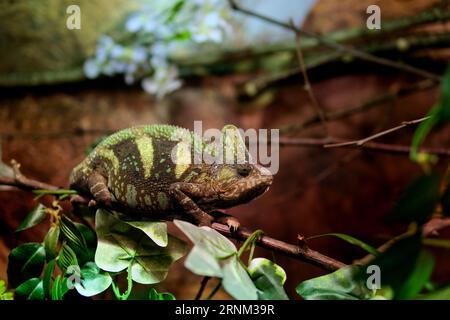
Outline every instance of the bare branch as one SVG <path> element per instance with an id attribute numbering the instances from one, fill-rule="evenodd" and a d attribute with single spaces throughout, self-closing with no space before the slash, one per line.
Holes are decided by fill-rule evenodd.
<path id="1" fill-rule="evenodd" d="M 367 142 L 362 145 L 353 144 L 340 146 L 340 148 L 360 148 L 364 150 L 371 151 L 386 153 L 396 155 L 409 155 L 411 148 L 410 146 L 404 145 L 388 144 L 371 142 Z M 286 138 L 280 137 L 279 142 L 280 146 L 312 147 L 319 148 L 325 148 L 325 145 L 332 143 L 339 143 L 344 141 L 336 138 L 332 139 L 296 138 Z M 433 154 L 444 157 L 450 157 L 450 149 L 442 148 L 426 147 L 422 147 L 419 151 L 421 152 Z"/>
<path id="2" fill-rule="evenodd" d="M 277 20 L 271 17 L 266 16 L 245 8 L 243 8 L 237 4 L 235 0 L 229 0 L 230 6 L 235 10 L 245 14 L 284 28 L 291 30 L 295 32 L 311 38 L 316 39 L 319 43 L 342 52 L 345 52 L 360 59 L 373 62 L 382 65 L 390 67 L 421 76 L 436 81 L 441 81 L 442 77 L 440 76 L 413 66 L 383 58 L 347 46 L 321 36 L 313 32 L 303 30 L 285 22 Z"/>
<path id="3" fill-rule="evenodd" d="M 427 90 L 436 86 L 435 82 L 428 80 L 422 80 L 408 87 L 397 89 L 392 91 L 375 97 L 359 105 L 342 109 L 332 112 L 325 113 L 325 117 L 326 121 L 331 121 L 345 118 L 357 113 L 368 111 L 385 103 L 410 94 L 420 91 Z M 289 134 L 294 133 L 320 123 L 320 119 L 316 114 L 300 123 L 288 125 L 280 128 L 280 134 Z"/>
<path id="4" fill-rule="evenodd" d="M 429 116 L 418 119 L 409 121 L 405 121 L 401 124 L 397 126 L 383 131 L 362 139 L 344 142 L 326 144 L 324 147 L 326 148 L 341 147 L 354 145 L 361 146 L 370 141 L 391 133 L 397 131 L 406 127 L 413 124 L 417 124 L 422 122 L 430 118 Z"/>
<path id="5" fill-rule="evenodd" d="M 326 135 L 328 136 L 328 126 L 327 126 L 323 109 L 320 106 L 315 96 L 308 76 L 304 59 L 301 47 L 301 34 L 296 32 L 296 52 L 299 65 L 303 75 L 304 83 L 304 87 L 308 94 L 311 102 L 318 118 L 319 118 L 322 125 L 324 129 Z M 294 23 L 291 19 L 290 24 L 294 27 Z"/>

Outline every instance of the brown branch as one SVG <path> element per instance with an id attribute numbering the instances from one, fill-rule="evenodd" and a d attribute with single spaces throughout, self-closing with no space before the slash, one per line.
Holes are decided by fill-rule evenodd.
<path id="1" fill-rule="evenodd" d="M 429 89 L 437 85 L 435 82 L 428 80 L 422 80 L 410 86 L 392 91 L 378 96 L 357 106 L 345 108 L 332 112 L 325 113 L 325 117 L 326 121 L 332 121 L 341 119 L 358 113 L 367 111 L 383 104 L 384 103 L 392 101 L 396 99 L 416 92 Z M 289 134 L 294 133 L 312 126 L 321 122 L 320 118 L 316 114 L 301 123 L 288 125 L 280 128 L 280 134 Z"/>
<path id="2" fill-rule="evenodd" d="M 307 72 L 303 54 L 301 47 L 301 34 L 296 32 L 296 52 L 299 65 L 303 75 L 304 83 L 304 87 L 308 94 L 311 102 L 318 118 L 319 118 L 325 132 L 325 135 L 328 136 L 328 127 L 325 118 L 324 112 L 316 98 L 313 91 Z M 291 19 L 290 24 L 294 27 L 294 23 Z"/>
<path id="3" fill-rule="evenodd" d="M 345 264 L 311 249 L 306 246 L 300 246 L 291 244 L 263 235 L 256 242 L 260 247 L 264 248 L 287 255 L 318 266 L 329 271 L 333 271 L 345 266 Z M 222 224 L 213 223 L 213 228 L 224 235 L 231 238 L 239 240 L 246 240 L 252 233 L 252 231 L 240 227 L 237 232 L 233 233 L 230 232 L 228 227 Z"/>
<path id="4" fill-rule="evenodd" d="M 427 116 L 422 118 L 409 121 L 404 121 L 399 125 L 395 127 L 382 131 L 368 137 L 362 139 L 350 141 L 326 144 L 324 147 L 327 148 L 341 147 L 354 145 L 361 146 L 365 144 L 370 141 L 391 133 L 399 130 L 411 125 L 420 123 L 430 118 L 431 117 Z"/>
<path id="5" fill-rule="evenodd" d="M 433 217 L 426 223 L 421 227 L 422 231 L 422 237 L 425 245 L 426 241 L 431 239 L 427 237 L 434 237 L 439 236 L 439 231 L 446 228 L 450 227 L 450 218 L 446 217 L 438 216 Z M 404 233 L 394 237 L 388 237 L 390 239 L 376 249 L 380 252 L 384 252 L 389 249 L 392 245 L 401 240 L 409 237 L 413 235 L 417 230 L 417 226 L 415 227 L 411 227 Z M 354 263 L 363 265 L 367 264 L 375 258 L 375 255 L 369 254 L 364 257 L 358 260 L 354 261 Z"/>
<path id="6" fill-rule="evenodd" d="M 402 145 L 388 144 L 372 142 L 368 142 L 362 145 L 358 145 L 354 144 L 341 146 L 340 148 L 360 148 L 364 150 L 371 151 L 381 152 L 396 155 L 409 155 L 411 147 L 406 145 Z M 319 148 L 325 148 L 325 145 L 332 143 L 338 143 L 344 141 L 340 139 L 325 139 L 303 138 L 286 138 L 280 137 L 279 142 L 280 146 L 314 147 Z M 450 157 L 450 149 L 433 147 L 421 147 L 419 151 L 421 152 L 434 154 L 438 156 Z"/>
<path id="7" fill-rule="evenodd" d="M 339 51 L 344 52 L 361 59 L 407 72 L 440 82 L 442 77 L 427 71 L 408 64 L 402 63 L 379 57 L 339 43 L 315 33 L 298 28 L 288 23 L 274 19 L 274 18 L 260 14 L 249 9 L 243 8 L 237 4 L 235 0 L 229 0 L 230 6 L 235 10 L 248 15 L 278 26 L 282 27 L 316 40 L 321 44 Z"/>
<path id="8" fill-rule="evenodd" d="M 266 236 L 262 236 L 257 240 L 257 245 L 272 251 L 281 253 L 294 258 L 316 265 L 328 271 L 333 271 L 345 266 L 345 264 L 311 249 L 306 246 L 299 246 L 291 244 Z M 17 188 L 29 191 L 40 189 L 59 190 L 59 187 L 51 185 L 27 178 L 20 174 L 20 180 L 12 178 L 6 178 L 0 177 L 0 184 L 17 187 Z M 253 232 L 245 228 L 241 228 L 236 232 L 230 232 L 229 227 L 223 224 L 217 223 L 213 223 L 211 227 L 226 236 L 238 240 L 246 240 Z M 76 195 L 68 198 L 73 204 L 73 202 L 85 204 L 89 203 L 90 199 L 81 195 Z M 123 212 L 124 207 L 117 204 L 113 204 L 113 209 L 119 212 Z M 175 217 L 165 217 L 166 220 L 170 220 Z"/>

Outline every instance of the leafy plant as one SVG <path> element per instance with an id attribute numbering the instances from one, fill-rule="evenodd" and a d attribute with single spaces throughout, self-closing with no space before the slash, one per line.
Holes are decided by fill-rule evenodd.
<path id="1" fill-rule="evenodd" d="M 174 223 L 195 245 L 189 254 L 185 262 L 186 268 L 199 275 L 221 278 L 224 289 L 232 296 L 237 299 L 247 299 L 251 300 L 262 299 L 288 299 L 283 287 L 286 277 L 284 270 L 279 266 L 267 259 L 258 258 L 250 260 L 248 267 L 244 265 L 240 258 L 247 245 L 252 244 L 246 241 L 239 252 L 231 241 L 216 231 L 208 227 L 198 227 L 185 221 L 175 220 Z"/>

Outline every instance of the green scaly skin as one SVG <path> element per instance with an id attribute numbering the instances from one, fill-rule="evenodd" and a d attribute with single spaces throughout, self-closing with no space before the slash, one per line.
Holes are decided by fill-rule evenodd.
<path id="1" fill-rule="evenodd" d="M 204 152 L 212 155 L 214 152 L 206 142 L 189 130 L 169 125 L 151 125 L 130 128 L 115 133 L 105 139 L 77 166 L 73 170 L 70 177 L 71 188 L 95 200 L 95 204 L 109 208 L 114 203 L 130 209 L 134 212 L 148 218 L 166 216 L 176 216 L 183 215 L 201 225 L 210 225 L 214 219 L 207 213 L 220 209 L 224 209 L 248 202 L 265 192 L 272 182 L 272 176 L 259 166 L 247 163 L 243 164 L 193 164 L 193 157 Z M 233 143 L 233 150 L 244 147 L 242 142 L 227 136 L 229 128 L 238 130 L 233 126 L 226 126 L 222 131 L 225 143 Z M 239 224 L 235 218 L 225 215 L 218 220 L 227 224 L 236 229 Z M 186 160 L 175 163 L 170 159 L 173 152 L 178 158 Z M 180 139 L 191 143 L 190 148 L 180 146 Z"/>

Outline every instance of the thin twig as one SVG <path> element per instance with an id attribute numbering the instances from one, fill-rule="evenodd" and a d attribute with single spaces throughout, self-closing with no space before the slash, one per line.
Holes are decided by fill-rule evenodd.
<path id="1" fill-rule="evenodd" d="M 356 114 L 370 110 L 385 103 L 416 92 L 429 89 L 437 85 L 436 83 L 427 79 L 428 80 L 422 80 L 410 86 L 392 91 L 375 97 L 359 105 L 325 113 L 325 117 L 326 121 L 331 121 L 341 119 Z M 320 123 L 320 119 L 316 114 L 300 123 L 288 125 L 280 128 L 280 135 L 296 133 L 301 130 L 305 129 L 314 125 Z"/>
<path id="2" fill-rule="evenodd" d="M 314 94 L 307 72 L 305 64 L 304 58 L 301 47 L 301 33 L 295 33 L 296 39 L 296 51 L 298 62 L 302 72 L 304 81 L 304 87 L 307 92 L 309 97 L 317 116 L 320 120 L 325 132 L 325 135 L 328 136 L 328 127 L 326 123 L 323 109 L 320 106 Z M 290 22 L 292 26 L 294 26 L 294 22 L 291 20 Z"/>
<path id="3" fill-rule="evenodd" d="M 371 151 L 379 152 L 396 155 L 409 155 L 411 148 L 410 146 L 404 145 L 388 144 L 372 142 L 367 142 L 366 144 L 360 145 L 353 144 L 340 146 L 340 148 L 360 148 L 364 150 Z M 280 146 L 312 147 L 319 148 L 325 148 L 325 145 L 332 143 L 337 143 L 342 142 L 342 140 L 329 138 L 329 139 L 300 138 L 285 138 L 281 137 L 278 141 Z M 434 147 L 421 147 L 419 152 L 434 154 L 438 156 L 446 157 L 450 157 L 450 149 Z"/>
<path id="4" fill-rule="evenodd" d="M 195 300 L 199 300 L 201 297 L 205 289 L 207 284 L 211 278 L 207 276 L 206 276 L 202 278 L 201 284 L 199 290 L 196 295 L 195 298 Z"/>
<path id="5" fill-rule="evenodd" d="M 435 237 L 439 235 L 439 231 L 446 228 L 450 227 L 450 218 L 441 216 L 433 217 L 426 223 L 421 227 L 422 233 L 422 237 L 425 244 L 427 240 L 431 240 L 427 237 Z M 389 249 L 392 245 L 401 240 L 409 237 L 413 235 L 417 230 L 417 226 L 412 225 L 406 232 L 394 237 L 388 237 L 390 239 L 376 249 L 380 252 L 384 252 Z M 369 254 L 364 257 L 353 262 L 359 264 L 367 264 L 376 257 L 371 254 Z"/>
<path id="6" fill-rule="evenodd" d="M 263 235 L 254 243 L 263 248 L 281 253 L 286 255 L 318 266 L 328 271 L 333 271 L 345 266 L 345 264 L 330 257 L 324 255 L 305 246 L 301 247 L 296 245 L 291 244 Z M 4 184 L 26 190 L 30 191 L 40 189 L 44 186 L 51 190 L 58 190 L 59 188 L 55 186 L 46 184 L 32 179 L 26 178 L 22 175 L 21 181 L 17 181 L 14 179 L 0 177 L 0 185 Z M 231 232 L 228 226 L 218 223 L 213 223 L 212 228 L 226 236 L 238 240 L 245 240 L 251 236 L 255 232 L 242 227 L 235 232 Z M 76 199 L 77 203 L 89 203 L 90 199 L 81 195 L 77 195 L 66 198 L 66 199 L 72 200 Z M 124 207 L 114 203 L 112 209 L 123 213 Z M 160 217 L 169 220 L 173 219 L 173 217 Z"/>
<path id="7" fill-rule="evenodd" d="M 277 20 L 271 17 L 263 15 L 248 9 L 240 7 L 235 0 L 229 0 L 230 6 L 235 10 L 245 14 L 284 28 L 291 30 L 295 32 L 317 40 L 319 43 L 339 51 L 345 52 L 361 59 L 394 68 L 437 81 L 441 81 L 442 77 L 440 76 L 410 65 L 375 56 L 371 54 L 352 48 L 321 36 L 313 32 L 303 30 L 285 22 Z"/>
<path id="8" fill-rule="evenodd" d="M 327 148 L 341 147 L 353 145 L 361 146 L 370 141 L 391 133 L 399 130 L 411 125 L 420 123 L 430 118 L 431 117 L 427 116 L 422 118 L 409 121 L 405 121 L 401 123 L 401 124 L 397 126 L 380 132 L 370 136 L 362 139 L 344 142 L 326 144 L 324 147 Z"/>

